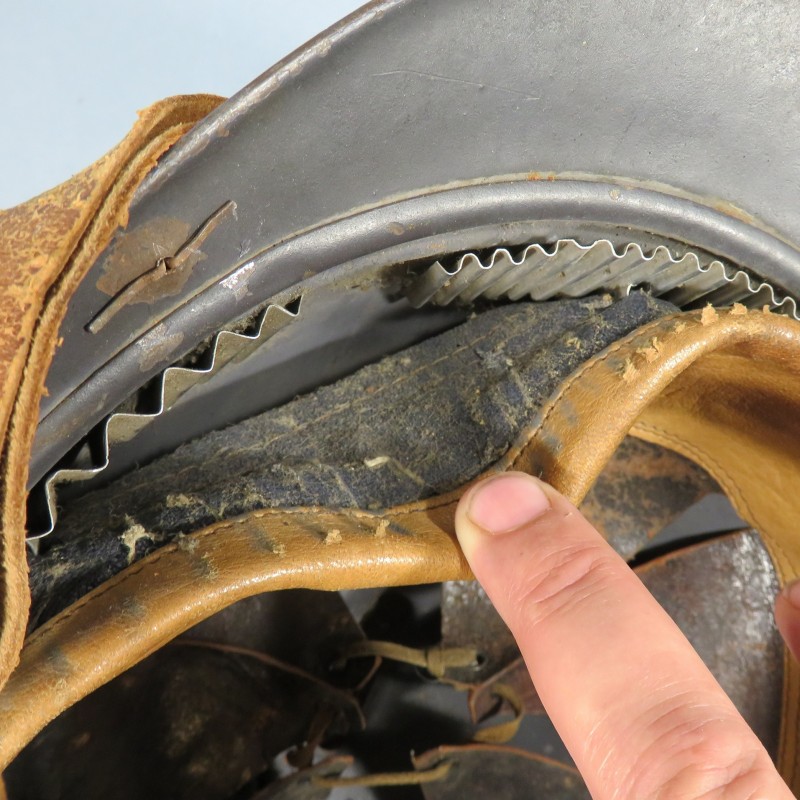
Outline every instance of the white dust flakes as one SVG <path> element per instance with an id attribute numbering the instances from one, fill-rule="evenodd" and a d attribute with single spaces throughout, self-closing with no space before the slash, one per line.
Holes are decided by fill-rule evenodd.
<path id="1" fill-rule="evenodd" d="M 336 529 L 332 529 L 327 532 L 324 540 L 324 544 L 329 546 L 334 544 L 338 544 L 342 542 L 342 536 L 340 530 Z"/>
<path id="2" fill-rule="evenodd" d="M 135 557 L 136 546 L 139 541 L 144 539 L 151 540 L 152 536 L 143 526 L 130 520 L 129 526 L 126 530 L 120 537 L 121 542 L 128 550 L 127 560 L 128 564 L 132 564 Z"/>

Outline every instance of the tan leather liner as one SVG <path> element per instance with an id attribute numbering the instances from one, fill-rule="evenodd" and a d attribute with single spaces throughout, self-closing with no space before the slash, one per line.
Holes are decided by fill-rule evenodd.
<path id="1" fill-rule="evenodd" d="M 525 469 L 550 481 L 576 503 L 580 501 L 628 431 L 673 448 L 704 466 L 729 493 L 740 514 L 761 532 L 784 582 L 798 574 L 800 538 L 794 534 L 800 497 L 800 324 L 786 318 L 734 306 L 734 310 L 683 313 L 647 325 L 584 364 L 564 384 L 506 457 L 491 470 Z M 461 490 L 447 495 L 377 513 L 326 509 L 264 510 L 199 531 L 143 559 L 44 625 L 26 643 L 19 666 L 0 695 L 0 764 L 7 764 L 25 743 L 55 715 L 203 618 L 249 594 L 287 587 L 337 589 L 459 579 L 469 574 L 453 537 L 452 518 Z M 795 666 L 786 662 L 781 767 L 790 782 L 796 775 L 798 676 Z"/>
<path id="2" fill-rule="evenodd" d="M 26 483 L 30 449 L 37 421 L 39 401 L 67 301 L 118 227 L 127 225 L 127 207 L 137 186 L 168 148 L 223 100 L 207 94 L 166 99 L 144 110 L 128 136 L 109 153 L 65 183 L 29 201 L 0 214 L 0 380 L 0 435 L 4 444 L 0 460 L 0 668 L 0 687 L 16 663 L 26 627 L 29 600 L 24 540 Z"/>

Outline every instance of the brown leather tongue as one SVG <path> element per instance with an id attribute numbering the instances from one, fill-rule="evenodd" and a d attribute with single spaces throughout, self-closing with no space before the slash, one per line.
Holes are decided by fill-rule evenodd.
<path id="1" fill-rule="evenodd" d="M 706 309 L 669 318 L 645 326 L 584 365 L 565 383 L 544 414 L 542 426 L 514 464 L 544 477 L 575 502 L 580 502 L 626 432 L 672 449 L 704 467 L 723 488 L 739 514 L 761 534 L 782 585 L 800 575 L 800 540 L 796 527 L 800 502 L 800 324 L 788 318 L 735 306 L 729 310 Z M 797 748 L 800 719 L 800 668 L 786 653 L 778 766 L 787 783 L 796 793 L 800 787 L 800 767 Z"/>
<path id="2" fill-rule="evenodd" d="M 169 98 L 144 109 L 129 134 L 113 150 L 63 184 L 24 203 L 0 213 L 0 386 L 0 436 L 4 445 L 0 461 L 0 687 L 17 661 L 27 622 L 29 598 L 25 552 L 25 500 L 29 458 L 47 369 L 57 345 L 60 323 L 76 287 L 119 227 L 127 226 L 128 205 L 136 189 L 161 155 L 223 100 L 207 94 Z"/>

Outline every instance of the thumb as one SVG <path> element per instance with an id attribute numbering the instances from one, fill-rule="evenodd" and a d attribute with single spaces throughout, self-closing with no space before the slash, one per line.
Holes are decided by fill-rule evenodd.
<path id="1" fill-rule="evenodd" d="M 788 648 L 796 660 L 800 660 L 800 580 L 793 583 L 788 584 L 778 596 L 775 605 L 775 617 L 778 628 Z"/>
<path id="2" fill-rule="evenodd" d="M 571 503 L 546 484 L 522 473 L 507 473 L 472 486 L 461 499 L 456 515 L 456 531 L 470 566 L 515 637 L 543 703 L 582 774 L 593 797 L 598 800 L 647 797 L 784 798 L 791 797 L 762 746 L 683 635 L 627 565 Z"/>

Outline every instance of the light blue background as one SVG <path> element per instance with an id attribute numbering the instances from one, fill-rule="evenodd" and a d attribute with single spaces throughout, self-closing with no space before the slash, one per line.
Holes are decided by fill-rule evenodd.
<path id="1" fill-rule="evenodd" d="M 363 4 L 357 0 L 211 0 L 176 1 L 132 0 L 121 2 L 96 0 L 0 1 L 0 208 L 10 207 L 57 184 L 99 157 L 122 137 L 135 121 L 135 110 L 172 94 L 206 92 L 229 96 L 306 41 Z"/>

